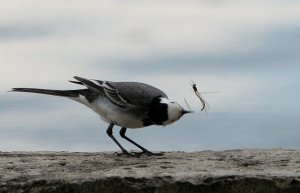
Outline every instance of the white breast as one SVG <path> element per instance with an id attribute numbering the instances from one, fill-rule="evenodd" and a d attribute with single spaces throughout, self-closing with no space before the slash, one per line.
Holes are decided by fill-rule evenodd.
<path id="1" fill-rule="evenodd" d="M 110 102 L 107 98 L 103 97 L 99 98 L 92 103 L 90 103 L 82 96 L 80 96 L 73 100 L 75 100 L 87 106 L 93 110 L 98 114 L 99 114 L 102 120 L 108 123 L 113 123 L 121 127 L 132 128 L 139 128 L 144 127 L 142 119 L 131 114 L 125 109 L 123 109 Z"/>

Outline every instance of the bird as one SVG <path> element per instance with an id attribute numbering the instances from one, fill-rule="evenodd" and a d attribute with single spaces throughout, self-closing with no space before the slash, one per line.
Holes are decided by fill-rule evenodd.
<path id="1" fill-rule="evenodd" d="M 140 156 L 144 154 L 149 156 L 154 155 L 163 155 L 163 153 L 153 153 L 140 145 L 125 135 L 128 128 L 133 129 L 146 127 L 152 125 L 156 125 L 165 126 L 173 123 L 181 118 L 185 114 L 193 112 L 189 110 L 186 110 L 176 102 L 170 100 L 164 92 L 157 88 L 148 84 L 137 82 L 118 82 L 90 79 L 77 76 L 73 76 L 74 80 L 69 80 L 69 82 L 81 85 L 85 87 L 84 89 L 70 90 L 57 90 L 33 88 L 12 88 L 12 92 L 25 92 L 43 94 L 65 97 L 83 104 L 97 113 L 104 122 L 108 123 L 107 134 L 121 150 L 121 153 L 117 153 L 117 155 Z M 119 132 L 121 137 L 134 145 L 142 151 L 140 152 L 128 152 L 116 139 L 113 134 L 113 126 L 117 126 L 121 128 Z"/>

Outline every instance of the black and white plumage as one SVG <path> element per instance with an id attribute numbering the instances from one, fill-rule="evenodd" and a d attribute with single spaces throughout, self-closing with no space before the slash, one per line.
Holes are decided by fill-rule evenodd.
<path id="1" fill-rule="evenodd" d="M 132 155 L 125 150 L 113 136 L 112 131 L 113 126 L 116 125 L 121 127 L 120 134 L 121 136 L 141 149 L 144 154 L 151 155 L 155 155 L 127 137 L 125 134 L 127 128 L 140 128 L 151 125 L 167 125 L 172 123 L 181 118 L 183 114 L 192 112 L 183 109 L 178 103 L 170 101 L 165 93 L 157 88 L 147 84 L 135 82 L 116 82 L 86 79 L 81 77 L 76 76 L 73 78 L 77 81 L 69 81 L 84 86 L 88 89 L 70 90 L 56 90 L 27 88 L 13 88 L 12 91 L 37 93 L 67 97 L 83 104 L 95 111 L 105 122 L 109 123 L 107 133 L 121 149 L 123 154 Z"/>

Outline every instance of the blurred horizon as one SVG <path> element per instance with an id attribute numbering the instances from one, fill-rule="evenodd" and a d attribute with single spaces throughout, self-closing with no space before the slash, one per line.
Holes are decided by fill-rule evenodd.
<path id="1" fill-rule="evenodd" d="M 294 1 L 273 0 L 235 1 L 231 0 L 144 1 L 89 0 L 85 1 L 75 0 L 55 0 L 44 2 L 33 0 L 12 0 L 1 3 L 0 16 L 0 151 L 31 151 L 35 150 L 64 151 L 118 151 L 118 148 L 106 134 L 107 125 L 91 110 L 80 104 L 68 99 L 36 94 L 6 92 L 15 87 L 23 87 L 57 89 L 79 89 L 83 87 L 67 82 L 76 75 L 92 79 L 143 82 L 157 87 L 166 92 L 169 98 L 185 106 L 184 97 L 195 113 L 187 115 L 177 122 L 166 127 L 152 126 L 128 131 L 128 136 L 150 150 L 165 151 L 186 151 L 219 150 L 249 148 L 300 148 L 300 112 L 300 75 L 300 41 L 298 37 L 300 32 L 300 2 Z M 190 84 L 191 79 L 195 82 L 200 92 L 215 91 L 221 92 L 203 95 L 210 105 L 208 112 L 201 112 L 201 104 L 194 94 Z M 118 137 L 120 131 L 116 126 L 113 133 L 127 149 L 137 149 Z"/>

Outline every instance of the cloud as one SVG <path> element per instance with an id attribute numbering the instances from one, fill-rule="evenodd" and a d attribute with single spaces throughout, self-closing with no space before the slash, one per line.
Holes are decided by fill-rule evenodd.
<path id="1" fill-rule="evenodd" d="M 299 60 L 300 60 L 298 52 L 300 43 L 297 37 L 300 32 L 300 26 L 295 25 L 289 26 L 284 25 L 283 29 L 278 27 L 270 29 L 256 37 L 248 38 L 240 40 L 236 47 L 230 46 L 227 50 L 226 45 L 222 45 L 223 49 L 215 52 L 205 53 L 195 50 L 190 53 L 185 52 L 187 51 L 183 47 L 181 51 L 172 50 L 174 51 L 167 50 L 166 52 L 159 50 L 146 56 L 122 57 L 116 57 L 106 60 L 107 66 L 109 66 L 117 71 L 123 71 L 130 66 L 130 73 L 155 73 L 159 72 L 164 73 L 168 72 L 180 74 L 194 72 L 203 73 L 208 71 L 216 73 L 236 73 L 247 72 L 258 69 L 264 69 L 273 68 L 274 70 L 283 66 L 296 66 Z M 97 64 L 100 63 L 101 59 L 94 62 L 94 67 L 97 68 Z"/>
<path id="2" fill-rule="evenodd" d="M 36 38 L 45 36 L 49 35 L 53 33 L 53 29 L 49 28 L 49 26 L 45 25 L 43 26 L 39 25 L 35 25 L 35 24 L 31 26 L 27 25 L 13 24 L 9 25 L 1 25 L 0 28 L 0 39 L 3 41 L 8 41 L 12 39 L 21 39 Z"/>
<path id="3" fill-rule="evenodd" d="M 299 3 L 294 2 L 268 1 L 238 1 L 214 1 L 213 5 L 205 1 L 189 1 L 185 2 L 175 1 L 164 2 L 154 1 L 150 3 L 143 1 L 136 3 L 129 1 L 122 3 L 114 1 L 92 1 L 95 6 L 77 1 L 73 2 L 70 9 L 68 1 L 51 2 L 46 6 L 40 6 L 34 1 L 27 1 L 22 7 L 35 8 L 31 13 L 13 3 L 7 3 L 6 10 L 3 10 L 0 25 L 0 35 L 2 42 L 0 50 L 3 55 L 1 66 L 10 69 L 0 75 L 9 74 L 15 78 L 22 77 L 21 71 L 24 76 L 32 74 L 29 69 L 37 68 L 44 75 L 38 78 L 43 78 L 47 72 L 54 73 L 61 66 L 60 73 L 82 72 L 87 75 L 94 72 L 88 68 L 96 69 L 100 73 L 110 68 L 118 72 L 130 67 L 130 72 L 150 72 L 149 68 L 182 71 L 197 70 L 201 71 L 205 68 L 225 70 L 232 70 L 227 66 L 235 64 L 235 68 L 251 65 L 260 65 L 267 63 L 297 59 L 296 51 L 298 47 L 297 36 L 298 31 L 297 20 L 300 16 L 298 11 Z M 114 73 L 109 70 L 105 73 Z M 45 66 L 51 66 L 44 70 Z M 48 82 L 50 77 L 46 76 Z"/>

